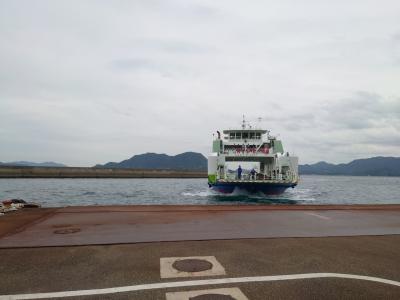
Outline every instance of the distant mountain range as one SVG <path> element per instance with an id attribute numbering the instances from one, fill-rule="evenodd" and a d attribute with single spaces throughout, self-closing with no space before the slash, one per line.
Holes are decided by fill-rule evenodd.
<path id="1" fill-rule="evenodd" d="M 182 170 L 205 171 L 207 170 L 207 160 L 202 154 L 193 152 L 186 152 L 174 156 L 170 156 L 165 154 L 149 153 L 142 154 L 133 156 L 129 159 L 119 162 L 110 162 L 103 165 L 96 165 L 95 168 L 124 168 L 147 169 L 163 169 Z"/>
<path id="2" fill-rule="evenodd" d="M 346 164 L 332 164 L 324 162 L 320 162 L 313 164 L 309 165 L 309 164 L 299 166 L 299 173 L 302 174 L 331 175 L 341 175 L 364 176 L 400 176 L 400 157 L 371 157 L 373 158 L 362 159 L 358 159 Z"/>
<path id="3" fill-rule="evenodd" d="M 371 157 L 373 158 L 358 159 L 346 164 L 331 164 L 323 161 L 313 164 L 299 165 L 299 174 L 332 175 L 372 176 L 400 176 L 400 157 Z M 174 156 L 170 156 L 165 154 L 147 153 L 133 156 L 129 159 L 118 162 L 110 162 L 103 165 L 99 164 L 94 168 L 121 168 L 144 169 L 162 169 L 177 170 L 200 171 L 207 171 L 207 159 L 202 154 L 194 152 L 186 152 Z M 0 166 L 24 166 L 47 167 L 66 167 L 66 165 L 53 162 L 48 162 L 38 163 L 23 161 L 0 163 Z"/>
<path id="4" fill-rule="evenodd" d="M 372 157 L 374 158 L 358 159 L 346 164 L 332 164 L 325 162 L 319 162 L 315 164 L 299 165 L 299 174 L 331 175 L 375 176 L 400 176 L 400 158 L 392 157 Z M 182 170 L 207 171 L 207 160 L 202 154 L 193 152 L 186 152 L 175 156 L 170 156 L 165 154 L 147 153 L 134 156 L 121 162 L 110 162 L 103 165 L 96 165 L 97 168 L 126 168 L 149 169 L 165 169 Z"/>
<path id="5" fill-rule="evenodd" d="M 38 163 L 26 161 L 17 161 L 13 162 L 0 162 L 0 166 L 21 166 L 40 167 L 68 167 L 65 165 L 60 163 L 52 162 L 46 162 Z"/>

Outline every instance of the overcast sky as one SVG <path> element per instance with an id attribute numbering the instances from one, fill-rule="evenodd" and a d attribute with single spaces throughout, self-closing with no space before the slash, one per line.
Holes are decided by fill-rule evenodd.
<path id="1" fill-rule="evenodd" d="M 211 150 L 212 132 L 240 125 L 242 113 L 254 124 L 258 117 L 263 117 L 262 126 L 281 136 L 287 151 L 298 154 L 301 163 L 310 163 L 322 160 L 337 163 L 370 156 L 400 156 L 400 0 L 383 0 L 223 1 L 207 0 L 157 1 L 32 1 L 0 0 L 0 161 L 28 160 L 33 161 L 57 161 L 72 166 L 89 166 L 110 161 L 119 161 L 144 152 L 175 154 L 187 151 L 201 152 L 206 155 Z"/>

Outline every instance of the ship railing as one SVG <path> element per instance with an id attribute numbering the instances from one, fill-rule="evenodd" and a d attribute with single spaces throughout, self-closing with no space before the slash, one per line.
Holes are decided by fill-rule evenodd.
<path id="1" fill-rule="evenodd" d="M 229 151 L 224 151 L 223 154 L 230 156 L 265 156 L 266 154 L 270 154 L 269 151 L 241 151 L 227 150 Z"/>
<path id="2" fill-rule="evenodd" d="M 271 181 L 292 182 L 297 182 L 297 176 L 295 173 L 283 174 L 268 174 L 258 173 L 254 175 L 254 176 L 248 173 L 242 173 L 240 179 L 238 178 L 238 174 L 236 173 L 224 173 L 224 178 L 220 178 L 229 181 L 238 181 L 236 180 L 245 181 Z"/>

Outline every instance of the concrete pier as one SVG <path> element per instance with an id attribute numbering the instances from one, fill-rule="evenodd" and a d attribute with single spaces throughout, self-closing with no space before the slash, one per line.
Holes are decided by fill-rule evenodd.
<path id="1" fill-rule="evenodd" d="M 70 167 L 34 167 L 12 166 L 0 166 L 0 178 L 207 178 L 207 175 L 205 171 L 196 171 L 149 169 L 125 169 L 119 168 L 118 169 L 106 168 Z"/>
<path id="2" fill-rule="evenodd" d="M 103 206 L 71 207 L 52 209 L 22 211 L 14 216 L 8 215 L 0 220 L 7 223 L 8 231 L 3 230 L 0 247 L 26 247 L 87 245 L 174 241 L 200 240 L 299 237 L 354 236 L 400 234 L 400 205 L 392 205 L 370 206 L 366 205 L 338 206 L 277 206 L 198 206 L 194 205 L 182 206 L 165 206 Z M 22 225 L 22 220 L 30 220 Z M 17 223 L 12 230 L 12 223 Z"/>
<path id="3" fill-rule="evenodd" d="M 189 206 L 127 206 L 75 207 L 21 210 L 0 217 L 0 299 L 64 299 L 165 299 L 169 297 L 180 297 L 190 290 L 194 293 L 235 290 L 249 300 L 275 299 L 400 299 L 400 205 L 290 206 L 271 205 L 267 206 Z M 187 277 L 171 278 L 161 278 L 162 261 L 180 257 L 213 257 L 223 269 L 224 273 L 192 278 L 191 272 Z"/>

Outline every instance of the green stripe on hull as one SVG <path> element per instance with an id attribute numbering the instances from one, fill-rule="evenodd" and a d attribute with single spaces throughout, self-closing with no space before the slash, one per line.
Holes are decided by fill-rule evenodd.
<path id="1" fill-rule="evenodd" d="M 215 174 L 212 174 L 208 175 L 208 183 L 213 184 L 215 184 L 217 181 L 217 176 Z"/>

